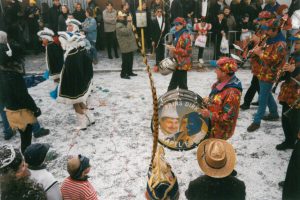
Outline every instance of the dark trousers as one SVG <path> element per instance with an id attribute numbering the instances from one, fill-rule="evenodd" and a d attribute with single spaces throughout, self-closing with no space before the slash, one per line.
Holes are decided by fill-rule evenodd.
<path id="1" fill-rule="evenodd" d="M 289 144 L 293 145 L 297 139 L 297 135 L 300 129 L 300 110 L 298 109 L 293 109 L 289 112 L 288 116 L 285 116 L 284 113 L 285 112 L 290 108 L 287 103 L 283 103 L 282 112 L 282 119 L 281 117 L 282 122 L 282 126 L 284 133 L 285 137 L 285 141 Z"/>
<path id="2" fill-rule="evenodd" d="M 251 84 L 246 93 L 244 97 L 244 104 L 250 106 L 251 103 L 257 91 L 259 94 L 260 89 L 258 77 L 253 75 L 251 82 Z"/>
<path id="3" fill-rule="evenodd" d="M 293 151 L 289 162 L 285 180 L 283 189 L 282 200 L 299 200 L 300 198 L 300 189 L 299 191 L 300 185 L 300 141 L 298 138 L 298 140 Z"/>
<path id="4" fill-rule="evenodd" d="M 21 139 L 21 150 L 23 154 L 25 150 L 31 143 L 32 137 L 32 125 L 27 125 L 26 129 L 24 130 L 26 131 L 23 131 L 19 130 Z"/>
<path id="5" fill-rule="evenodd" d="M 133 52 L 128 52 L 130 53 L 122 53 L 122 64 L 121 77 L 132 74 L 133 60 Z"/>
<path id="6" fill-rule="evenodd" d="M 106 34 L 106 40 L 107 48 L 108 56 L 111 57 L 112 57 L 111 52 L 111 48 L 113 47 L 115 55 L 115 57 L 118 57 L 117 44 L 116 33 L 114 32 L 108 32 L 104 33 Z"/>
<path id="7" fill-rule="evenodd" d="M 169 84 L 168 91 L 175 89 L 178 87 L 181 89 L 186 89 L 186 90 L 188 89 L 187 82 L 187 71 L 183 70 L 175 70 L 177 71 L 173 72 L 171 80 Z"/>
<path id="8" fill-rule="evenodd" d="M 203 47 L 199 47 L 198 56 L 198 60 L 203 58 L 204 47 L 203 49 Z"/>
<path id="9" fill-rule="evenodd" d="M 156 58 L 156 64 L 158 67 L 158 65 L 164 58 L 164 53 L 165 49 L 163 44 L 160 43 L 156 49 L 155 48 Z"/>

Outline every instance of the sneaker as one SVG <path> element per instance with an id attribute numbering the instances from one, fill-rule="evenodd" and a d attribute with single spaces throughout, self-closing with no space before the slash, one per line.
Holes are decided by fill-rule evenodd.
<path id="1" fill-rule="evenodd" d="M 259 106 L 259 102 L 258 101 L 256 102 L 251 103 L 251 105 L 255 106 Z"/>
<path id="2" fill-rule="evenodd" d="M 285 181 L 280 181 L 278 184 L 279 187 L 283 188 L 284 186 Z"/>
<path id="3" fill-rule="evenodd" d="M 203 59 L 199 59 L 199 63 L 201 64 L 205 64 L 204 63 Z"/>
<path id="4" fill-rule="evenodd" d="M 278 116 L 274 116 L 270 114 L 265 116 L 262 118 L 262 119 L 266 121 L 278 121 L 279 120 L 279 116 L 277 115 Z"/>
<path id="5" fill-rule="evenodd" d="M 36 132 L 34 133 L 34 137 L 37 138 L 45 136 L 49 134 L 50 132 L 50 130 L 49 129 L 41 128 Z"/>
<path id="6" fill-rule="evenodd" d="M 137 76 L 137 74 L 136 74 L 132 72 L 133 73 L 127 74 L 130 76 Z"/>
<path id="7" fill-rule="evenodd" d="M 253 132 L 260 128 L 260 124 L 252 123 L 247 129 L 248 132 Z"/>
<path id="8" fill-rule="evenodd" d="M 288 149 L 294 149 L 294 145 L 292 144 L 290 144 L 285 141 L 280 144 L 276 145 L 276 149 L 280 151 L 282 151 Z"/>
<path id="9" fill-rule="evenodd" d="M 250 109 L 250 106 L 245 104 L 245 103 L 241 105 L 240 104 L 240 108 L 243 110 L 247 110 Z"/>

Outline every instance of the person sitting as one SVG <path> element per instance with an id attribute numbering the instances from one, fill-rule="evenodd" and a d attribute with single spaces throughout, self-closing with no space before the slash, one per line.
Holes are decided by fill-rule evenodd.
<path id="1" fill-rule="evenodd" d="M 61 189 L 62 196 L 64 200 L 72 199 L 91 200 L 96 200 L 98 199 L 97 194 L 94 188 L 90 182 L 88 180 L 88 174 L 90 171 L 91 167 L 89 162 L 89 158 L 86 157 L 79 154 L 78 156 L 75 156 L 69 159 L 67 165 L 67 170 L 70 176 L 65 179 L 62 184 Z"/>
<path id="2" fill-rule="evenodd" d="M 205 174 L 190 182 L 188 188 L 185 193 L 187 200 L 244 200 L 246 195 L 244 182 L 240 180 L 235 177 L 231 176 L 233 170 L 236 162 L 236 155 L 232 145 L 228 143 L 224 140 L 211 138 L 203 141 L 198 147 L 197 155 L 198 163 L 201 169 Z"/>
<path id="3" fill-rule="evenodd" d="M 52 174 L 46 169 L 46 165 L 44 163 L 45 159 L 51 145 L 47 144 L 35 143 L 27 147 L 24 153 L 25 162 L 29 165 L 28 166 L 30 173 L 30 179 L 42 185 L 47 197 L 47 200 L 61 200 L 62 198 L 59 186 L 59 184 Z"/>
<path id="4" fill-rule="evenodd" d="M 46 195 L 43 189 L 40 185 L 29 179 L 30 172 L 27 167 L 27 165 L 24 161 L 21 153 L 18 149 L 14 149 L 11 145 L 4 145 L 0 147 L 0 172 L 1 196 L 1 200 L 47 200 Z"/>

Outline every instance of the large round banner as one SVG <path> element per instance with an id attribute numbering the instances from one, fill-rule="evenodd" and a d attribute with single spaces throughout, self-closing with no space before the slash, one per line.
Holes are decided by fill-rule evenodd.
<path id="1" fill-rule="evenodd" d="M 208 131 L 208 120 L 204 118 L 197 112 L 203 105 L 203 99 L 198 95 L 191 91 L 187 90 L 177 89 L 179 90 L 173 90 L 166 93 L 159 98 L 159 137 L 158 139 L 161 144 L 171 149 L 176 150 L 189 150 L 197 147 L 199 143 L 203 140 L 206 135 Z"/>

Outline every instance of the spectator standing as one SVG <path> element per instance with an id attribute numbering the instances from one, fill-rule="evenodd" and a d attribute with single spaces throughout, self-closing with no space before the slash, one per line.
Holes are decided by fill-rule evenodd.
<path id="1" fill-rule="evenodd" d="M 57 30 L 60 31 L 66 31 L 67 29 L 66 21 L 68 17 L 69 13 L 69 7 L 68 9 L 67 5 L 62 5 L 61 8 L 61 13 L 58 19 L 58 26 Z"/>
<path id="2" fill-rule="evenodd" d="M 88 180 L 88 174 L 90 171 L 91 167 L 89 158 L 86 157 L 81 155 L 77 155 L 79 156 L 75 156 L 68 160 L 67 166 L 67 170 L 70 176 L 66 178 L 63 182 L 61 186 L 61 192 L 64 200 L 73 200 L 77 199 L 86 200 L 98 200 L 97 194 L 94 188 L 90 182 Z"/>
<path id="3" fill-rule="evenodd" d="M 275 14 L 275 13 L 279 7 L 281 5 L 275 0 L 266 0 L 266 4 L 263 10 L 268 11 L 274 14 Z"/>
<path id="4" fill-rule="evenodd" d="M 50 9 L 49 14 L 49 27 L 47 27 L 54 31 L 55 35 L 57 33 L 58 29 L 58 19 L 61 13 L 61 7 L 60 0 L 53 0 L 53 5 Z"/>
<path id="5" fill-rule="evenodd" d="M 35 143 L 36 144 L 32 144 L 25 149 L 24 155 L 25 161 L 28 165 L 30 176 L 29 178 L 42 186 L 46 194 L 47 198 L 47 200 L 62 200 L 62 198 L 58 182 L 50 172 L 46 169 L 46 165 L 44 164 L 47 154 L 49 150 L 50 146 L 49 144 Z"/>
<path id="6" fill-rule="evenodd" d="M 171 4 L 170 12 L 171 14 L 170 22 L 173 23 L 176 18 L 179 17 L 183 17 L 183 8 L 182 1 L 180 0 L 173 0 Z"/>
<path id="7" fill-rule="evenodd" d="M 24 18 L 25 16 L 28 25 L 29 37 L 29 39 L 27 48 L 29 48 L 34 51 L 35 54 L 37 54 L 40 52 L 41 48 L 41 43 L 40 45 L 37 35 L 38 30 L 39 32 L 39 24 L 38 22 L 40 14 L 40 10 L 39 9 L 36 5 L 36 1 L 34 0 L 30 0 L 29 2 L 29 6 L 25 8 Z"/>
<path id="8" fill-rule="evenodd" d="M 226 21 L 224 18 L 224 14 L 223 11 L 219 11 L 218 15 L 217 13 L 217 17 L 214 21 L 212 25 L 213 38 L 215 42 L 215 58 L 218 59 L 221 55 L 220 47 L 221 45 L 222 37 L 226 37 L 227 33 L 228 33 L 228 29 Z"/>
<path id="9" fill-rule="evenodd" d="M 85 19 L 86 17 L 85 12 L 82 8 L 81 2 L 80 4 L 79 2 L 75 4 L 75 9 L 72 15 L 73 15 L 74 19 L 75 19 L 81 22 L 82 23 Z"/>
<path id="10" fill-rule="evenodd" d="M 210 21 L 215 21 L 216 16 L 221 12 L 223 12 L 223 11 L 225 7 L 226 6 L 227 6 L 226 2 L 223 0 L 217 0 L 217 2 L 215 3 L 210 7 L 209 16 Z"/>
<path id="11" fill-rule="evenodd" d="M 160 7 L 156 7 L 156 13 L 155 11 L 156 17 L 151 23 L 151 37 L 152 45 L 155 50 L 156 58 L 156 66 L 157 68 L 159 64 L 164 58 L 164 50 L 165 52 L 164 43 L 164 38 L 167 33 L 168 33 L 168 29 L 166 19 L 163 14 L 163 9 Z"/>
<path id="12" fill-rule="evenodd" d="M 41 4 L 41 9 L 40 20 L 41 20 L 40 24 L 40 28 L 49 27 L 50 17 L 50 9 L 47 3 L 46 4 L 45 2 Z"/>
<path id="13" fill-rule="evenodd" d="M 245 13 L 243 17 L 242 16 L 242 21 L 239 25 L 239 30 L 241 33 L 240 41 L 241 39 L 241 41 L 245 40 L 250 39 L 253 31 L 253 26 L 251 22 L 250 20 L 249 22 L 249 17 L 248 13 Z"/>
<path id="14" fill-rule="evenodd" d="M 116 59 L 117 58 L 119 58 L 118 53 L 117 47 L 116 30 L 117 12 L 113 7 L 113 5 L 110 1 L 106 4 L 106 8 L 103 12 L 104 30 L 106 37 L 107 51 L 109 59 L 111 59 L 113 58 L 111 54 L 111 48 L 113 47 Z"/>
<path id="15" fill-rule="evenodd" d="M 227 23 L 228 31 L 235 31 L 236 29 L 236 24 L 237 26 L 235 18 L 231 13 L 230 7 L 226 6 L 224 9 L 224 19 L 225 19 Z"/>
<path id="16" fill-rule="evenodd" d="M 130 79 L 130 76 L 137 76 L 137 74 L 133 73 L 132 69 L 133 65 L 133 53 L 138 49 L 135 37 L 132 28 L 132 17 L 130 16 L 127 17 L 126 13 L 124 13 L 121 11 L 119 11 L 117 17 L 116 32 L 117 38 L 122 56 L 122 70 L 120 76 L 124 79 Z"/>
<path id="17" fill-rule="evenodd" d="M 241 16 L 242 18 L 245 13 L 248 13 L 249 17 L 249 21 L 252 22 L 253 22 L 253 20 L 257 18 L 257 12 L 254 5 L 252 3 L 251 5 L 251 0 L 243 0 L 242 5 L 241 12 L 242 10 L 242 16 Z"/>
<path id="18" fill-rule="evenodd" d="M 236 23 L 240 23 L 238 22 L 240 21 L 242 16 L 242 12 L 241 7 L 242 9 L 241 0 L 232 0 L 230 4 L 230 6 L 231 12 L 235 19 Z"/>
<path id="19" fill-rule="evenodd" d="M 0 160 L 6 162 L 1 162 L 0 167 L 0 171 L 1 177 L 0 181 L 1 187 L 1 199 L 14 200 L 47 200 L 46 195 L 42 187 L 38 184 L 29 179 L 30 172 L 28 171 L 27 165 L 24 161 L 21 153 L 18 149 L 14 149 L 13 147 L 8 145 L 0 146 Z"/>
<path id="20" fill-rule="evenodd" d="M 84 22 L 82 24 L 82 28 L 86 35 L 86 37 L 89 41 L 91 45 L 91 52 L 94 65 L 95 64 L 99 63 L 98 62 L 96 46 L 97 32 L 97 24 L 96 20 L 92 17 L 93 15 L 93 11 L 89 8 L 87 8 L 85 14 L 86 14 L 86 18 Z"/>
<path id="21" fill-rule="evenodd" d="M 190 200 L 245 200 L 246 194 L 246 188 L 244 182 L 230 175 L 234 169 L 236 158 L 235 152 L 232 145 L 223 140 L 219 139 L 208 139 L 199 144 L 197 155 L 198 163 L 201 169 L 205 174 L 190 182 L 188 188 L 185 193 L 187 199 Z"/>
<path id="22" fill-rule="evenodd" d="M 162 8 L 163 12 L 164 10 L 164 6 L 162 0 L 152 0 L 150 4 L 150 10 L 151 16 L 151 20 L 155 20 L 156 18 L 156 9 L 158 8 Z M 162 14 L 165 16 L 165 13 Z"/>

